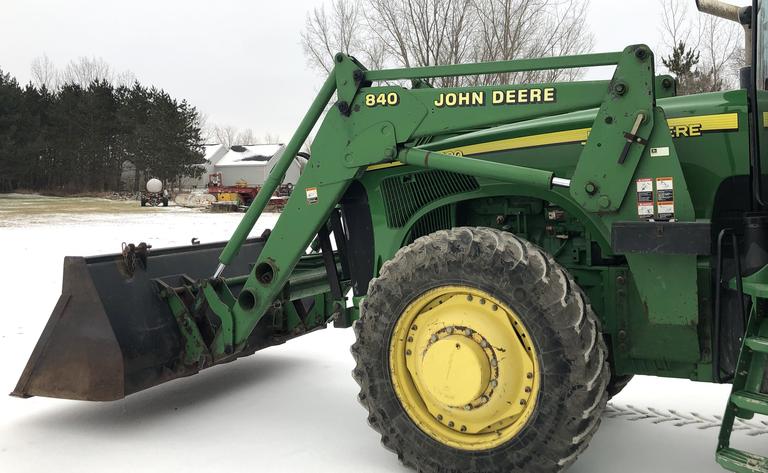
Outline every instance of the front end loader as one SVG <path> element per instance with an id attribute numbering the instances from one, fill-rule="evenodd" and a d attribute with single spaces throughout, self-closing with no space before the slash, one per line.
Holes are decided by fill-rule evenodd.
<path id="1" fill-rule="evenodd" d="M 231 239 L 225 243 L 166 249 L 127 244 L 119 254 L 65 260 L 63 293 L 12 395 L 108 401 L 226 362 L 326 326 L 355 327 L 354 372 L 369 422 L 404 464 L 423 472 L 560 472 L 576 461 L 598 428 L 607 400 L 638 374 L 732 384 L 717 450 L 717 462 L 735 472 L 768 472 L 768 459 L 729 447 L 734 418 L 768 413 L 768 393 L 764 388 L 768 333 L 765 311 L 768 294 L 768 182 L 765 178 L 768 51 L 762 47 L 768 16 L 761 1 L 741 10 L 718 2 L 699 1 L 701 9 L 745 24 L 753 59 L 739 90 L 678 97 L 672 77 L 655 75 L 653 51 L 639 44 L 614 53 L 392 70 L 369 70 L 348 54 L 335 55 L 335 67 Z M 433 79 L 597 67 L 615 67 L 611 80 L 481 86 L 433 87 Z M 252 240 L 249 234 L 303 143 L 320 120 L 310 158 L 275 228 Z"/>

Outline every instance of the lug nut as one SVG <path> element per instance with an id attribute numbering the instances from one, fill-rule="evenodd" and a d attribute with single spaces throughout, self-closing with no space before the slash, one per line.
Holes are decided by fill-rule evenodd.
<path id="1" fill-rule="evenodd" d="M 530 394 L 532 391 L 531 387 L 526 387 L 525 390 L 526 393 Z"/>
<path id="2" fill-rule="evenodd" d="M 467 404 L 464 408 L 465 411 L 469 411 L 472 410 L 472 406 L 469 404 Z"/>
<path id="3" fill-rule="evenodd" d="M 533 373 L 527 373 L 526 377 L 528 378 L 526 379 L 532 379 L 533 377 Z"/>
<path id="4" fill-rule="evenodd" d="M 491 360 L 491 365 L 492 367 L 496 367 L 498 364 L 497 360 L 495 358 Z"/>
<path id="5" fill-rule="evenodd" d="M 473 300 L 473 296 L 472 295 L 468 295 L 467 298 L 467 300 L 471 302 Z"/>
<path id="6" fill-rule="evenodd" d="M 496 311 L 498 310 L 498 306 L 497 304 L 493 304 L 492 307 L 492 311 Z"/>
<path id="7" fill-rule="evenodd" d="M 453 428 L 455 425 L 453 421 L 449 421 L 448 426 L 450 427 L 448 428 Z"/>
<path id="8" fill-rule="evenodd" d="M 464 425 L 462 425 L 461 430 L 461 432 L 465 432 L 467 431 L 467 427 Z"/>
<path id="9" fill-rule="evenodd" d="M 488 346 L 488 342 L 486 340 L 482 340 L 480 343 L 481 347 L 483 348 L 487 348 Z"/>
<path id="10" fill-rule="evenodd" d="M 412 355 L 412 351 L 409 349 L 410 350 L 406 350 L 406 355 L 408 356 Z"/>
<path id="11" fill-rule="evenodd" d="M 498 385 L 498 381 L 496 380 L 491 380 L 489 384 L 491 388 L 496 388 Z"/>
<path id="12" fill-rule="evenodd" d="M 523 406 L 527 404 L 527 401 L 525 399 L 521 399 L 520 401 L 520 405 L 522 405 Z"/>
<path id="13" fill-rule="evenodd" d="M 465 335 L 469 337 L 470 336 L 472 335 L 472 330 L 470 329 L 466 329 L 464 332 Z"/>
<path id="14" fill-rule="evenodd" d="M 443 416 L 442 415 L 438 415 L 437 418 L 440 422 L 441 421 L 443 420 Z"/>

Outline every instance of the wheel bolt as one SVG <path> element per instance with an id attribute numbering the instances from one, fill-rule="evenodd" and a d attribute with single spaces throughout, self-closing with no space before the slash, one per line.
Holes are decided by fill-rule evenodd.
<path id="1" fill-rule="evenodd" d="M 419 329 L 418 328 L 417 325 L 413 325 L 411 328 L 411 330 L 415 331 Z"/>
<path id="2" fill-rule="evenodd" d="M 520 401 L 520 405 L 522 405 L 523 406 L 527 404 L 527 401 L 525 399 L 521 399 Z"/>
<path id="3" fill-rule="evenodd" d="M 498 305 L 494 304 L 492 306 L 492 311 L 497 311 L 498 309 Z"/>
<path id="4" fill-rule="evenodd" d="M 448 426 L 450 427 L 448 428 L 453 428 L 455 425 L 453 421 L 449 421 Z"/>
<path id="5" fill-rule="evenodd" d="M 533 373 L 529 373 L 531 372 L 527 373 L 527 376 L 526 374 L 527 379 L 533 379 Z"/>
<path id="6" fill-rule="evenodd" d="M 473 300 L 473 296 L 472 295 L 468 295 L 467 298 L 467 300 L 471 302 Z"/>
<path id="7" fill-rule="evenodd" d="M 488 342 L 486 340 L 482 340 L 480 344 L 482 348 L 487 348 L 488 346 Z"/>
<path id="8" fill-rule="evenodd" d="M 440 422 L 441 421 L 443 420 L 443 416 L 442 415 L 438 415 L 437 418 Z"/>
<path id="9" fill-rule="evenodd" d="M 465 333 L 466 336 L 471 336 L 472 334 L 472 330 L 470 329 L 466 329 L 464 333 Z"/>
<path id="10" fill-rule="evenodd" d="M 463 425 L 461 428 L 461 432 L 465 432 L 467 431 L 467 427 Z"/>
<path id="11" fill-rule="evenodd" d="M 407 339 L 408 342 L 413 342 L 413 337 L 410 337 L 410 335 Z"/>
<path id="12" fill-rule="evenodd" d="M 498 385 L 498 381 L 496 380 L 491 380 L 490 383 L 489 382 L 491 388 L 496 388 Z"/>
<path id="13" fill-rule="evenodd" d="M 481 298 L 479 302 L 482 306 L 483 305 L 486 303 L 486 300 Z"/>
<path id="14" fill-rule="evenodd" d="M 430 338 L 430 342 L 433 343 L 435 343 L 438 339 L 439 338 L 435 335 L 434 335 Z"/>
<path id="15" fill-rule="evenodd" d="M 496 367 L 498 364 L 497 360 L 495 358 L 491 360 L 491 365 L 492 367 Z"/>
<path id="16" fill-rule="evenodd" d="M 447 326 L 446 331 L 449 335 L 453 333 L 453 327 L 448 327 Z"/>
<path id="17" fill-rule="evenodd" d="M 467 404 L 464 408 L 465 411 L 470 411 L 472 410 L 472 406 L 469 404 Z"/>
<path id="18" fill-rule="evenodd" d="M 406 355 L 409 356 L 413 353 L 412 352 L 409 348 L 409 350 L 406 350 Z"/>
<path id="19" fill-rule="evenodd" d="M 526 387 L 525 390 L 526 393 L 530 394 L 532 391 L 533 390 L 529 387 Z"/>

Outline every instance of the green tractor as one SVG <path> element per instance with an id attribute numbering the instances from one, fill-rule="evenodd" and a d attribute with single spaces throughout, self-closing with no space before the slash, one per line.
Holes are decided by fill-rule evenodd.
<path id="1" fill-rule="evenodd" d="M 282 156 L 231 239 L 225 243 L 153 250 L 135 244 L 119 255 L 65 258 L 63 292 L 13 394 L 108 401 L 244 356 L 328 325 L 356 328 L 354 373 L 369 422 L 403 463 L 422 472 L 559 472 L 575 462 L 598 428 L 607 400 L 637 374 L 734 385 L 725 410 L 716 458 L 723 467 L 736 472 L 768 472 L 768 459 L 729 447 L 733 419 L 768 413 L 764 371 L 768 349 L 768 137 L 768 39 L 768 14 L 762 1 L 742 10 L 716 1 L 699 1 L 700 9 L 744 24 L 751 65 L 742 71 L 742 89 L 676 98 L 675 80 L 654 73 L 654 55 L 648 47 L 636 44 L 616 53 L 391 70 L 369 70 L 352 57 L 338 53 L 333 69 Z M 445 88 L 431 87 L 431 78 L 592 67 L 615 66 L 612 80 Z M 247 238 L 297 152 L 321 117 L 311 156 L 276 226 L 258 238 Z"/>

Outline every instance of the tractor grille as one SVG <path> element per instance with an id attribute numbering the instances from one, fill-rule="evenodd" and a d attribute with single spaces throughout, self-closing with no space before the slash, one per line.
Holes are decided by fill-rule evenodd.
<path id="1" fill-rule="evenodd" d="M 437 170 L 430 170 L 416 173 L 386 178 L 382 181 L 381 188 L 384 201 L 387 223 L 390 228 L 396 228 L 404 226 L 407 222 L 419 209 L 432 202 L 448 196 L 473 191 L 479 188 L 475 177 Z"/>
<path id="2" fill-rule="evenodd" d="M 448 229 L 453 226 L 452 214 L 451 209 L 451 205 L 445 205 L 429 212 L 419 219 L 410 230 L 405 243 L 409 244 L 421 237 L 435 232 L 439 230 Z"/>

